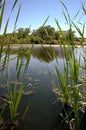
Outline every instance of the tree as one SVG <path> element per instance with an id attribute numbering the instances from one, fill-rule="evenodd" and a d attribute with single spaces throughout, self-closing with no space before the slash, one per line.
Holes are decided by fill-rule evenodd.
<path id="1" fill-rule="evenodd" d="M 24 28 L 26 29 L 20 28 L 16 31 L 18 31 L 17 35 L 19 40 L 21 38 L 26 38 L 30 32 L 30 28 Z"/>
<path id="2" fill-rule="evenodd" d="M 58 31 L 56 31 L 55 34 L 55 40 L 58 40 L 60 36 L 60 35 Z"/>
<path id="3" fill-rule="evenodd" d="M 42 26 L 36 30 L 33 31 L 32 35 L 41 37 L 43 40 L 50 40 L 55 38 L 55 29 L 49 25 L 45 26 Z"/>

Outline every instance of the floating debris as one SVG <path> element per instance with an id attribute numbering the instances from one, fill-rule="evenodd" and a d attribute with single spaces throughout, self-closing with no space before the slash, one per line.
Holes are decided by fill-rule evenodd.
<path id="1" fill-rule="evenodd" d="M 7 87 L 7 84 L 0 84 L 1 89 L 2 88 Z"/>
<path id="2" fill-rule="evenodd" d="M 30 91 L 23 91 L 23 94 L 26 95 L 31 95 L 36 92 L 32 90 L 28 90 Z"/>
<path id="3" fill-rule="evenodd" d="M 38 83 L 42 81 L 38 79 L 36 79 L 36 80 L 34 81 Z"/>
<path id="4" fill-rule="evenodd" d="M 21 85 L 22 83 L 23 82 L 14 81 L 10 81 L 10 83 L 18 85 Z"/>
<path id="5" fill-rule="evenodd" d="M 32 84 L 30 83 L 26 86 L 31 87 L 32 87 Z"/>

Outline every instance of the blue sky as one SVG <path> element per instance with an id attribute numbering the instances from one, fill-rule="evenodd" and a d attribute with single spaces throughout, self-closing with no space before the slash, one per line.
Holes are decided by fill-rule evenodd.
<path id="1" fill-rule="evenodd" d="M 56 28 L 54 29 L 57 29 L 57 26 L 55 22 L 55 19 L 59 19 L 58 20 L 63 30 L 69 29 L 68 28 L 68 27 L 66 23 L 65 19 L 62 13 L 62 12 L 66 10 L 65 9 L 62 5 L 59 0 L 18 0 L 18 2 L 14 10 L 11 15 L 10 14 L 10 13 L 14 0 L 6 0 L 5 15 L 4 13 L 3 24 L 2 29 L 0 33 L 2 33 L 8 17 L 9 17 L 9 14 L 10 16 L 10 19 L 7 32 L 12 32 L 13 30 L 14 25 L 18 9 L 18 8 L 21 2 L 21 10 L 17 24 L 17 29 L 21 27 L 26 28 L 30 26 L 31 26 L 31 30 L 39 28 L 43 23 L 46 20 L 47 16 L 50 16 L 46 24 L 46 25 L 50 25 Z M 77 12 L 81 7 L 81 2 L 85 3 L 85 0 L 63 0 L 63 1 L 67 8 L 69 12 L 71 18 L 73 21 L 73 18 Z M 79 19 L 82 23 L 85 19 L 84 17 L 84 13 L 81 11 L 80 10 L 79 16 L 76 21 L 76 23 Z M 83 19 L 80 19 L 81 18 Z"/>

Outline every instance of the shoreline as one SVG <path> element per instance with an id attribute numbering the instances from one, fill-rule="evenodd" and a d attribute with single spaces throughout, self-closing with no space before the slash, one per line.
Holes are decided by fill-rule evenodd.
<path id="1" fill-rule="evenodd" d="M 61 45 L 57 44 L 52 45 L 54 44 L 10 44 L 10 49 L 30 49 L 32 46 L 33 45 L 33 47 L 36 47 L 34 48 L 39 47 L 61 47 L 59 46 Z M 86 46 L 86 45 L 75 45 L 76 48 L 80 48 L 81 47 Z M 5 44 L 4 49 L 6 46 Z M 67 46 L 69 45 L 64 45 Z M 63 45 L 62 44 L 62 46 L 63 46 Z M 70 46 L 71 46 L 71 45 L 70 44 Z"/>

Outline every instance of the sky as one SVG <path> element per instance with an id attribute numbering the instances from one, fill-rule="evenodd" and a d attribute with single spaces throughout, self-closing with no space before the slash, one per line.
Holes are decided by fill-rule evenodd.
<path id="1" fill-rule="evenodd" d="M 35 29 L 37 29 L 41 26 L 42 26 L 47 17 L 49 16 L 49 18 L 46 24 L 46 25 L 50 25 L 54 27 L 57 31 L 58 28 L 56 24 L 55 19 L 57 19 L 58 20 L 60 25 L 63 30 L 67 30 L 69 26 L 67 24 L 65 19 L 63 15 L 63 11 L 66 12 L 66 10 L 62 4 L 61 4 L 60 0 L 18 0 L 17 4 L 14 9 L 12 13 L 10 13 L 13 5 L 14 0 L 6 0 L 6 3 L 4 15 L 3 19 L 2 28 L 0 31 L 0 33 L 3 33 L 4 28 L 7 20 L 10 15 L 10 20 L 8 26 L 7 32 L 9 32 L 9 33 L 13 31 L 14 27 L 15 20 L 17 15 L 18 9 L 21 3 L 21 9 L 19 17 L 17 23 L 16 27 L 17 29 L 22 27 L 25 28 L 31 27 L 31 31 Z M 70 15 L 71 20 L 73 20 L 74 22 L 78 23 L 78 21 L 84 23 L 86 18 L 85 19 L 84 13 L 85 12 L 81 11 L 81 3 L 84 3 L 85 8 L 86 7 L 85 0 L 62 0 L 66 6 Z M 76 20 L 73 19 L 76 14 L 77 13 L 80 8 L 80 11 Z M 80 24 L 79 26 L 81 26 Z"/>

